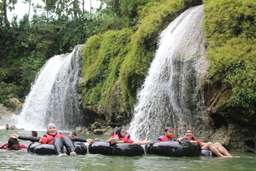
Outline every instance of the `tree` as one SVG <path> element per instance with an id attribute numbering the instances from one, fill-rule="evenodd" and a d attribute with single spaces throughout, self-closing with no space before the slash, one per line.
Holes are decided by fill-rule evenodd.
<path id="1" fill-rule="evenodd" d="M 79 18 L 81 14 L 82 11 L 81 10 L 79 4 L 80 6 L 80 4 L 79 0 L 74 0 L 70 3 L 72 3 L 72 7 L 73 7 L 71 10 L 73 14 L 73 17 L 75 20 Z"/>
<path id="2" fill-rule="evenodd" d="M 7 15 L 7 0 L 3 0 L 2 5 L 2 23 L 3 21 L 2 25 L 4 26 L 8 26 L 9 24 L 8 18 Z"/>
<path id="3" fill-rule="evenodd" d="M 17 2 L 17 0 L 2 0 L 1 5 L 1 25 L 4 26 L 9 26 L 10 24 L 8 18 L 8 10 L 10 10 L 10 11 L 14 9 L 14 7 Z"/>
<path id="4" fill-rule="evenodd" d="M 28 14 L 27 12 L 28 20 L 30 18 L 30 14 L 31 10 L 32 0 L 26 0 L 26 1 L 28 4 L 29 8 L 28 9 Z"/>

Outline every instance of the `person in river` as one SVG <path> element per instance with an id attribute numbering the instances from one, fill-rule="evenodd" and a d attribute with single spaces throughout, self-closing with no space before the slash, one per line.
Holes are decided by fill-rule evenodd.
<path id="1" fill-rule="evenodd" d="M 114 131 L 108 141 L 111 145 L 114 145 L 118 143 L 122 143 L 135 144 L 147 144 L 150 142 L 146 140 L 142 141 L 137 141 L 131 140 L 130 134 L 128 134 L 128 132 L 123 128 L 119 128 L 115 131 Z"/>
<path id="2" fill-rule="evenodd" d="M 90 144 L 94 142 L 94 140 L 92 139 L 84 139 L 79 137 L 76 131 L 74 131 L 69 134 L 69 138 L 74 142 L 86 142 Z"/>
<path id="3" fill-rule="evenodd" d="M 160 136 L 158 139 L 158 141 L 163 142 L 167 141 L 171 141 L 174 140 L 175 136 L 173 132 L 173 129 L 169 127 L 166 127 L 164 130 L 164 135 Z"/>
<path id="4" fill-rule="evenodd" d="M 9 124 L 6 124 L 6 130 L 9 130 L 10 129 Z"/>
<path id="5" fill-rule="evenodd" d="M 27 145 L 23 144 L 20 144 L 18 140 L 18 136 L 15 134 L 11 135 L 10 136 L 7 143 L 2 145 L 0 145 L 0 149 L 13 150 L 18 150 L 27 149 Z"/>
<path id="6" fill-rule="evenodd" d="M 67 154 L 63 153 L 63 147 L 65 146 L 66 149 L 68 154 L 73 156 L 76 155 L 75 148 L 70 138 L 58 132 L 56 127 L 54 123 L 49 123 L 47 129 L 47 133 L 40 138 L 39 143 L 44 144 L 53 144 L 55 147 L 56 153 L 60 156 L 66 155 Z"/>
<path id="7" fill-rule="evenodd" d="M 222 144 L 218 142 L 214 143 L 210 142 L 203 142 L 195 137 L 192 131 L 190 129 L 186 131 L 184 136 L 179 138 L 178 140 L 181 141 L 190 141 L 192 143 L 200 146 L 202 150 L 209 150 L 213 152 L 217 157 L 232 157 L 232 156 L 228 151 Z"/>

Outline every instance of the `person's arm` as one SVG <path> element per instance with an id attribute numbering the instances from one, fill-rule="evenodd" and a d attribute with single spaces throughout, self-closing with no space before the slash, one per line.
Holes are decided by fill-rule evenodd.
<path id="1" fill-rule="evenodd" d="M 132 139 L 126 138 L 121 141 L 124 143 L 130 143 L 130 144 L 135 142 L 131 140 Z"/>
<path id="2" fill-rule="evenodd" d="M 180 137 L 176 140 L 178 141 L 182 141 L 183 139 L 183 137 Z"/>
<path id="3" fill-rule="evenodd" d="M 203 142 L 203 141 L 199 139 L 194 136 L 193 137 L 193 141 L 190 143 L 194 143 L 193 144 L 202 146 Z"/>
<path id="4" fill-rule="evenodd" d="M 22 149 L 23 148 L 24 149 L 25 148 L 26 150 L 27 146 L 28 145 L 22 144 L 21 144 L 18 146 Z"/>
<path id="5" fill-rule="evenodd" d="M 19 136 L 18 139 L 19 139 L 27 141 L 35 142 L 39 142 L 40 138 L 41 137 L 34 137 L 30 136 L 30 137 L 23 136 Z"/>
<path id="6" fill-rule="evenodd" d="M 191 143 L 195 145 L 198 145 L 199 142 L 195 140 L 190 140 Z"/>
<path id="7" fill-rule="evenodd" d="M 48 139 L 47 138 L 45 135 L 44 136 L 40 138 L 39 143 L 43 144 L 47 144 Z"/>
<path id="8" fill-rule="evenodd" d="M 148 144 L 151 142 L 147 140 L 142 140 L 144 141 L 133 141 L 133 144 L 137 144 L 141 145 Z"/>
<path id="9" fill-rule="evenodd" d="M 0 149 L 7 149 L 8 148 L 8 144 L 6 143 L 7 144 L 0 145 Z"/>
<path id="10" fill-rule="evenodd" d="M 72 141 L 79 142 L 87 142 L 87 140 L 85 139 L 80 138 L 76 137 L 77 138 L 71 138 Z"/>

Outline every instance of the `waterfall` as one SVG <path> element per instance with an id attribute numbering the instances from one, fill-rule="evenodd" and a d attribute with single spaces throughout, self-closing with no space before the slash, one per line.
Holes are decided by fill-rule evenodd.
<path id="1" fill-rule="evenodd" d="M 46 125 L 50 122 L 54 122 L 60 129 L 64 129 L 73 128 L 77 126 L 81 120 L 78 98 L 77 89 L 80 70 L 81 48 L 80 44 L 74 48 L 74 50 L 70 53 L 55 56 L 49 59 L 39 72 L 32 87 L 30 92 L 26 98 L 23 108 L 19 116 L 17 126 L 23 128 L 28 129 L 32 129 L 36 130 L 45 129 Z"/>
<path id="2" fill-rule="evenodd" d="M 202 113 L 203 107 L 203 99 L 200 90 L 200 83 L 203 75 L 207 68 L 201 68 L 206 66 L 207 64 L 204 53 L 205 51 L 202 25 L 203 23 L 203 6 L 198 6 L 189 9 L 184 12 L 173 21 L 169 25 L 161 34 L 160 37 L 159 45 L 142 88 L 137 96 L 137 103 L 134 110 L 134 117 L 130 124 L 129 132 L 134 139 L 142 139 L 147 138 L 154 141 L 159 135 L 163 134 L 164 127 L 169 126 L 178 129 L 178 133 L 182 133 L 187 128 L 191 128 L 201 130 L 204 118 Z"/>

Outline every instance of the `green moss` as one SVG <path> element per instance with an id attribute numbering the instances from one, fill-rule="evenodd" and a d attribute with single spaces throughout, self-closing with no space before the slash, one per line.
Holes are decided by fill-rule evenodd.
<path id="1" fill-rule="evenodd" d="M 149 3 L 147 5 L 140 13 L 141 17 L 137 31 L 132 35 L 132 42 L 129 53 L 121 67 L 121 75 L 120 79 L 122 92 L 122 95 L 125 100 L 127 108 L 131 110 L 135 102 L 136 92 L 143 82 L 148 68 L 152 60 L 154 53 L 156 49 L 157 39 L 159 33 L 168 22 L 175 18 L 184 7 L 183 1 L 167 1 L 161 0 L 161 1 Z"/>
<path id="2" fill-rule="evenodd" d="M 228 107 L 232 107 L 239 108 L 241 115 L 255 119 L 256 113 L 256 76 L 255 78 L 256 70 L 256 49 L 255 45 L 256 41 L 256 0 L 205 0 L 205 27 L 208 46 L 208 57 L 210 60 L 210 66 L 209 73 L 212 84 L 220 81 L 232 90 L 232 93 L 225 105 Z"/>
<path id="3" fill-rule="evenodd" d="M 94 36 L 89 39 L 86 44 L 84 48 L 83 69 L 82 73 L 84 81 L 82 85 L 81 84 L 84 105 L 89 106 L 92 108 L 97 108 L 98 112 L 102 108 L 106 108 L 105 110 L 112 107 L 108 107 L 111 103 L 109 99 L 113 93 L 112 87 L 117 81 L 119 76 L 120 70 L 120 65 L 123 61 L 125 57 L 128 52 L 128 45 L 130 41 L 130 36 L 132 32 L 130 29 L 125 29 L 118 31 L 109 31 L 103 34 Z"/>
<path id="4" fill-rule="evenodd" d="M 134 27 L 126 28 L 116 31 L 109 31 L 105 33 L 96 35 L 90 38 L 86 43 L 84 48 L 83 69 L 83 82 L 80 87 L 82 92 L 82 99 L 84 107 L 105 115 L 107 119 L 116 118 L 120 118 L 124 123 L 131 118 L 131 112 L 135 102 L 137 89 L 141 87 L 150 64 L 153 58 L 157 45 L 158 36 L 167 24 L 188 7 L 195 3 L 195 1 L 189 1 L 178 0 L 174 1 L 166 0 L 159 0 L 157 1 L 148 1 L 142 5 L 141 4 L 136 8 L 138 16 L 137 23 Z"/>

